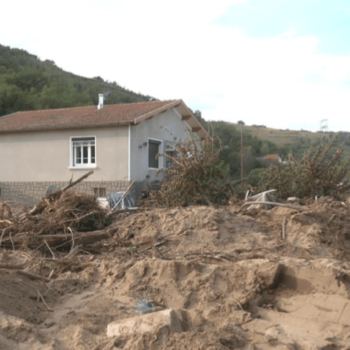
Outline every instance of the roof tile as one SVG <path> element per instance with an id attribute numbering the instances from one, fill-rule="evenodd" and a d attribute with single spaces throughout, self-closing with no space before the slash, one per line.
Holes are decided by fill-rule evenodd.
<path id="1" fill-rule="evenodd" d="M 123 104 L 106 105 L 98 111 L 97 106 L 89 106 L 59 109 L 53 109 L 19 112 L 6 116 L 0 117 L 0 132 L 26 131 L 35 130 L 55 129 L 75 127 L 87 127 L 97 125 L 107 125 L 115 123 L 133 123 L 138 118 L 148 114 L 156 114 L 158 110 L 166 109 L 168 105 L 170 109 L 176 101 L 156 101 L 152 102 L 142 102 Z"/>
<path id="2" fill-rule="evenodd" d="M 279 155 L 277 154 L 269 154 L 265 156 L 264 159 L 267 160 L 277 160 L 279 159 Z"/>

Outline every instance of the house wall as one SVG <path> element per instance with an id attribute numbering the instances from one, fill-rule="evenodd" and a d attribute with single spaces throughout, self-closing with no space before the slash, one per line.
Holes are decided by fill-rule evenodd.
<path id="1" fill-rule="evenodd" d="M 76 179 L 91 169 L 83 168 L 85 169 L 70 169 L 70 138 L 78 136 L 96 136 L 96 168 L 91 168 L 95 172 L 89 177 L 89 181 L 128 181 L 128 126 L 121 127 L 51 131 L 0 134 L 0 182 L 47 182 L 68 181 L 72 176 Z"/>
<path id="2" fill-rule="evenodd" d="M 162 176 L 156 175 L 157 169 L 148 169 L 148 142 L 149 138 L 162 141 L 160 152 L 166 152 L 166 144 L 175 144 L 188 138 L 186 131 L 186 124 L 175 110 L 171 109 L 137 125 L 131 126 L 53 131 L 0 134 L 0 196 L 29 203 L 34 204 L 43 196 L 47 187 L 51 184 L 55 184 L 59 187 L 65 186 L 70 178 L 76 179 L 92 168 L 76 169 L 70 169 L 70 147 L 71 137 L 96 136 L 96 168 L 91 169 L 95 172 L 89 178 L 74 188 L 85 193 L 94 193 L 94 188 L 106 188 L 107 197 L 111 192 L 124 191 L 133 179 L 137 181 L 132 191 L 135 198 L 139 196 L 141 189 L 141 183 L 147 175 L 151 175 L 151 181 L 160 180 Z M 160 157 L 159 168 L 165 166 L 164 157 Z M 129 165 L 129 155 L 131 160 Z"/>
<path id="3" fill-rule="evenodd" d="M 173 109 L 160 114 L 135 126 L 130 126 L 130 177 L 132 180 L 143 181 L 147 175 L 150 175 L 150 181 L 159 180 L 163 177 L 159 174 L 157 177 L 156 173 L 158 169 L 150 169 L 148 166 L 148 142 L 149 138 L 162 141 L 160 148 L 161 152 L 165 153 L 167 143 L 176 145 L 175 144 L 182 140 L 183 141 L 187 139 L 188 135 L 186 131 L 186 123 L 182 121 L 181 116 Z M 161 169 L 165 164 L 164 157 L 160 157 L 159 166 Z M 143 146 L 145 142 L 147 145 Z"/>

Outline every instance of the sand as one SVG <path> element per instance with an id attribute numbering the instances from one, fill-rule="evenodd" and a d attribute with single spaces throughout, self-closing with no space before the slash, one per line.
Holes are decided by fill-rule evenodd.
<path id="1" fill-rule="evenodd" d="M 329 198 L 322 198 L 317 202 L 311 201 L 303 207 L 309 211 L 302 212 L 280 207 L 269 210 L 240 211 L 234 205 L 220 208 L 194 207 L 171 209 L 153 209 L 131 215 L 121 213 L 113 225 L 115 231 L 113 238 L 98 243 L 94 254 L 82 251 L 66 263 L 43 260 L 41 254 L 27 249 L 13 251 L 0 249 L 0 264 L 30 263 L 31 271 L 47 275 L 53 269 L 52 282 L 33 281 L 9 269 L 0 269 L 0 350 L 33 349 L 44 350 L 171 349 L 251 349 L 350 349 L 350 307 L 349 298 L 350 276 L 350 204 L 335 201 Z M 176 327 L 166 321 L 150 323 L 140 312 L 140 303 L 157 318 L 157 312 L 169 310 L 162 314 L 176 316 Z M 138 325 L 116 336 L 106 336 L 109 323 Z M 281 236 L 284 219 L 286 223 L 285 239 Z M 141 331 L 145 323 L 147 331 Z"/>

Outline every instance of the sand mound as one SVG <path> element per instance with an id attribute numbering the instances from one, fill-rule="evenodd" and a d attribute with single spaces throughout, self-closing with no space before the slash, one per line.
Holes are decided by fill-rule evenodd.
<path id="1" fill-rule="evenodd" d="M 0 349 L 74 350 L 137 349 L 346 349 L 350 347 L 349 289 L 350 273 L 349 253 L 350 243 L 347 229 L 350 220 L 348 204 L 334 201 L 309 203 L 306 212 L 277 207 L 269 211 L 238 212 L 238 208 L 191 207 L 167 210 L 161 209 L 148 210 L 131 215 L 120 214 L 112 225 L 113 238 L 101 242 L 101 254 L 92 255 L 82 252 L 65 264 L 42 259 L 42 255 L 24 251 L 0 250 L 0 264 L 17 264 L 29 259 L 33 272 L 56 270 L 50 283 L 33 281 L 10 270 L 0 270 Z M 116 336 L 107 337 L 108 324 L 120 324 L 124 330 Z M 176 316 L 178 324 L 168 323 L 166 314 Z M 164 321 L 150 322 L 163 312 Z M 285 221 L 285 235 L 283 240 L 282 229 Z M 42 295 L 47 305 L 37 295 Z"/>

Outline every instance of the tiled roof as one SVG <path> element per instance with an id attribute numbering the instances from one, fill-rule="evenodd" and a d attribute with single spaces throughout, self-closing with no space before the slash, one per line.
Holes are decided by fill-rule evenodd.
<path id="1" fill-rule="evenodd" d="M 89 106 L 59 109 L 53 109 L 19 112 L 6 116 L 0 117 L 0 132 L 9 132 L 39 130 L 64 129 L 83 127 L 89 127 L 136 123 L 183 103 L 180 99 L 173 101 L 165 101 L 143 102 L 123 104 L 106 105 L 98 111 L 97 106 Z"/>
<path id="2" fill-rule="evenodd" d="M 264 159 L 267 160 L 279 160 L 279 155 L 277 154 L 269 154 L 265 156 Z"/>

